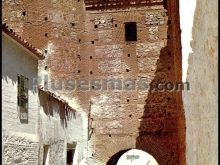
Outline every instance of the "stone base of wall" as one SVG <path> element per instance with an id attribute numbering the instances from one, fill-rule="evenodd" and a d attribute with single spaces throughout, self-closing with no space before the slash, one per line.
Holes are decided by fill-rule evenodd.
<path id="1" fill-rule="evenodd" d="M 39 143 L 36 136 L 22 133 L 8 133 L 3 132 L 2 144 L 3 158 L 3 164 L 6 165 L 38 165 L 38 159 L 39 147 Z"/>

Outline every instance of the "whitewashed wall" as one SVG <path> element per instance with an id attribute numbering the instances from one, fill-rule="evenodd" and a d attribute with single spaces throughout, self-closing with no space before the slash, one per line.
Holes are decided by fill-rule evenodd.
<path id="1" fill-rule="evenodd" d="M 52 104 L 48 104 L 51 102 L 46 95 L 40 95 L 40 119 L 39 124 L 40 128 L 39 133 L 41 144 L 41 149 L 40 162 L 42 162 L 43 154 L 43 145 L 49 145 L 49 152 L 48 156 L 49 160 L 49 164 L 54 165 L 62 165 L 66 163 L 67 142 L 71 144 L 76 143 L 76 149 L 73 161 L 74 165 L 78 165 L 81 160 L 87 157 L 87 132 L 88 134 L 87 128 L 88 124 L 87 123 L 87 116 L 82 112 L 70 112 L 68 116 L 64 116 L 64 110 L 60 109 L 58 102 L 52 102 Z M 64 117 L 70 119 L 67 119 L 67 126 L 64 125 Z M 47 109 L 48 105 L 52 105 L 51 109 Z"/>
<path id="2" fill-rule="evenodd" d="M 11 39 L 4 35 L 2 37 L 2 107 L 3 141 L 3 150 L 4 164 L 38 164 L 38 138 L 37 136 L 39 115 L 38 110 L 39 110 L 38 103 L 38 95 L 33 89 L 32 79 L 37 77 L 37 73 L 38 63 L 37 59 L 32 56 L 25 50 L 19 46 Z M 28 123 L 21 123 L 18 115 L 17 104 L 17 75 L 20 74 L 28 78 L 29 78 L 29 86 L 30 88 L 28 92 L 29 97 L 28 110 L 28 116 L 29 120 Z"/>

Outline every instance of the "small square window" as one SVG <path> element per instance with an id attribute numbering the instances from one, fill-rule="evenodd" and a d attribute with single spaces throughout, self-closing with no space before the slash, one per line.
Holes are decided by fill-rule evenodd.
<path id="1" fill-rule="evenodd" d="M 125 40 L 128 41 L 137 41 L 137 27 L 136 22 L 127 22 L 129 23 L 125 23 Z"/>
<path id="2" fill-rule="evenodd" d="M 26 11 L 23 11 L 22 14 L 24 17 L 26 15 Z"/>

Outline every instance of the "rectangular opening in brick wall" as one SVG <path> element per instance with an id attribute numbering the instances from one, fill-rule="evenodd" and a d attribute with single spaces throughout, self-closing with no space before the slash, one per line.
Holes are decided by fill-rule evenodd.
<path id="1" fill-rule="evenodd" d="M 125 23 L 125 41 L 137 41 L 137 26 L 136 22 L 129 22 Z"/>

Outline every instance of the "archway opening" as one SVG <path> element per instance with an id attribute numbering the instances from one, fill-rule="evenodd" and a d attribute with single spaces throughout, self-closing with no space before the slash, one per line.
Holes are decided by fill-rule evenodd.
<path id="1" fill-rule="evenodd" d="M 125 149 L 127 150 L 122 150 L 113 155 L 109 160 L 106 165 L 117 165 L 117 163 L 121 156 L 125 153 L 131 149 Z"/>
<path id="2" fill-rule="evenodd" d="M 141 150 L 135 149 L 130 149 L 126 150 L 123 150 L 119 152 L 112 156 L 110 160 L 108 161 L 107 165 L 140 165 L 159 165 L 155 158 L 153 156 L 146 152 Z"/>

